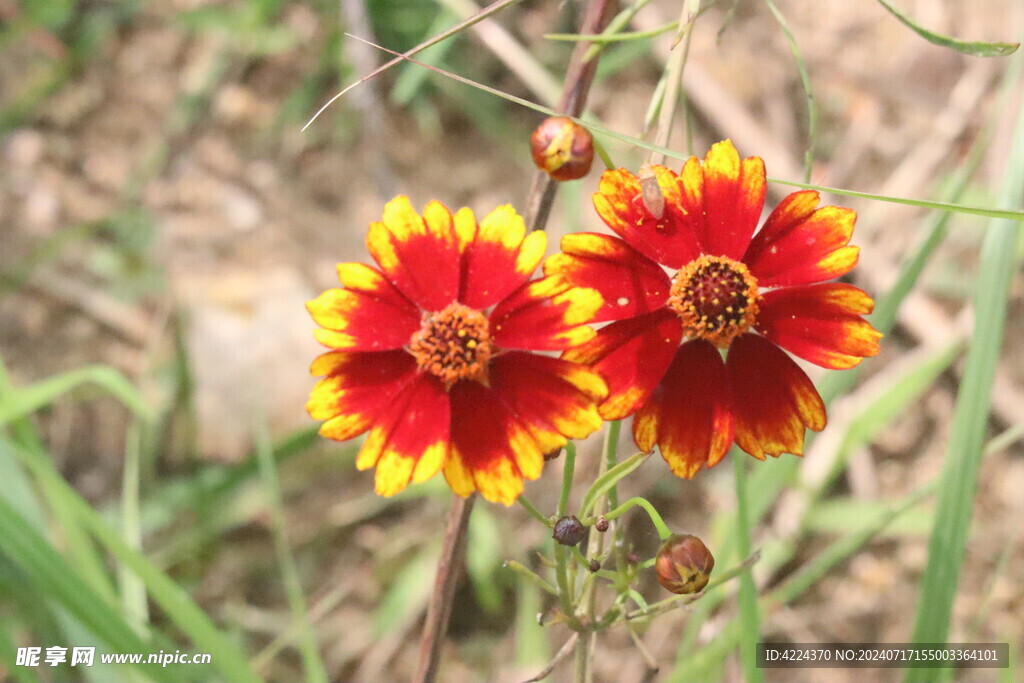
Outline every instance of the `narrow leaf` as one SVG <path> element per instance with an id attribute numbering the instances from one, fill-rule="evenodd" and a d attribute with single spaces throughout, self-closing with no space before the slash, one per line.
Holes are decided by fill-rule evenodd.
<path id="1" fill-rule="evenodd" d="M 1020 47 L 1019 43 L 964 41 L 959 40 L 932 32 L 916 24 L 905 14 L 884 0 L 877 0 L 881 5 L 902 23 L 919 35 L 931 43 L 943 47 L 949 48 L 968 55 L 986 57 L 1006 56 L 1015 52 Z"/>
<path id="2" fill-rule="evenodd" d="M 592 121 L 567 116 L 550 108 L 510 94 L 393 51 L 350 34 L 345 34 L 354 39 L 359 40 L 388 53 L 398 55 L 397 59 L 402 59 L 417 64 L 456 81 L 549 116 L 565 116 L 596 133 L 678 160 L 687 160 L 689 155 L 624 134 Z M 891 196 L 785 180 L 769 177 L 768 182 L 828 193 L 944 211 L 1024 222 L 1024 211 L 974 206 L 952 203 Z"/>

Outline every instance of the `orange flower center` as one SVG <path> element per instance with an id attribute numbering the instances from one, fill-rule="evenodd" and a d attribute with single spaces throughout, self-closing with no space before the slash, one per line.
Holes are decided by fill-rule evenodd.
<path id="1" fill-rule="evenodd" d="M 705 339 L 720 348 L 727 348 L 736 337 L 742 334 L 754 323 L 759 307 L 759 295 L 757 282 L 745 265 L 726 257 L 703 255 L 684 266 L 673 278 L 668 305 L 680 316 L 687 336 Z"/>
<path id="2" fill-rule="evenodd" d="M 482 376 L 495 349 L 490 337 L 488 320 L 484 314 L 457 302 L 453 302 L 440 311 L 424 314 L 421 327 L 412 337 L 408 349 L 415 359 L 420 370 L 435 375 L 449 386 L 461 379 L 477 378 Z"/>

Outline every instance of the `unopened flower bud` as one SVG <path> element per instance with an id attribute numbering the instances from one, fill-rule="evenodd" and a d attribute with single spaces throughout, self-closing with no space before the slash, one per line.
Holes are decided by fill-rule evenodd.
<path id="1" fill-rule="evenodd" d="M 601 564 L 595 559 L 591 559 L 589 563 L 588 568 L 591 573 L 595 573 L 600 570 Z"/>
<path id="2" fill-rule="evenodd" d="M 590 170 L 594 154 L 592 135 L 586 129 L 565 117 L 549 117 L 542 122 L 531 136 L 531 148 L 533 159 L 537 167 L 549 174 L 552 178 L 559 181 L 574 180 L 584 177 Z"/>
<path id="3" fill-rule="evenodd" d="M 600 517 L 595 524 L 595 529 L 599 532 L 606 532 L 609 528 L 609 523 L 607 519 L 603 517 Z"/>
<path id="4" fill-rule="evenodd" d="M 663 543 L 656 556 L 655 567 L 659 581 L 664 588 L 676 594 L 690 594 L 700 592 L 707 584 L 714 566 L 714 559 L 711 553 L 700 539 L 693 535 L 685 534 L 672 536 Z"/>
<path id="5" fill-rule="evenodd" d="M 581 522 L 574 516 L 566 516 L 557 520 L 554 526 L 553 537 L 559 544 L 567 546 L 573 546 L 578 544 L 585 538 L 585 528 Z"/>

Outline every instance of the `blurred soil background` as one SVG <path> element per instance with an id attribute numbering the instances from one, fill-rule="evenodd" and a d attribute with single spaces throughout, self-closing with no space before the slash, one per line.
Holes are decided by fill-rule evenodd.
<path id="1" fill-rule="evenodd" d="M 342 34 L 347 31 L 402 51 L 456 21 L 464 3 L 417 0 L 342 1 L 66 0 L 47 2 L 0 0 L 0 354 L 16 386 L 91 364 L 111 365 L 138 383 L 160 419 L 149 433 L 142 472 L 145 549 L 219 623 L 242 640 L 270 680 L 301 679 L 301 663 L 269 524 L 271 506 L 250 455 L 264 420 L 274 441 L 296 446 L 279 464 L 287 532 L 322 657 L 332 681 L 399 681 L 410 674 L 450 493 L 438 480 L 387 501 L 372 495 L 372 474 L 354 471 L 354 445 L 319 441 L 302 406 L 313 383 L 307 367 L 319 350 L 303 303 L 334 283 L 335 262 L 369 260 L 362 245 L 367 227 L 394 193 L 485 212 L 502 203 L 523 207 L 532 172 L 527 140 L 540 115 L 405 64 L 339 100 L 304 133 L 301 125 L 336 91 L 386 58 Z M 778 1 L 807 64 L 821 116 L 812 183 L 889 195 L 937 199 L 983 129 L 992 125 L 992 142 L 962 201 L 993 206 L 1015 113 L 999 105 L 998 94 L 1008 60 L 972 58 L 928 44 L 872 2 Z M 742 154 L 763 156 L 771 177 L 800 181 L 807 140 L 807 103 L 784 34 L 762 2 L 714 2 L 698 20 L 684 78 L 694 154 L 729 136 Z M 444 681 L 520 681 L 537 672 L 568 636 L 561 626 L 528 628 L 547 606 L 500 566 L 507 557 L 529 562 L 548 542 L 544 530 L 519 509 L 477 505 L 470 540 L 470 575 L 460 590 L 442 671 Z M 802 533 L 794 559 L 758 582 L 770 588 L 879 503 L 898 500 L 938 474 L 945 451 L 960 369 L 957 360 L 907 409 L 894 413 L 868 443 L 856 443 L 847 468 L 812 516 L 802 517 L 798 491 L 784 493 L 755 533 L 758 543 Z M 764 617 L 763 636 L 776 642 L 906 642 L 909 638 L 930 526 L 929 507 L 915 508 L 786 607 Z M 951 641 L 1023 642 L 1024 448 L 1017 442 L 986 456 Z M 968 333 L 968 306 L 985 219 L 955 214 L 949 232 L 859 387 L 831 406 L 829 426 L 801 464 L 811 478 L 831 461 L 860 405 L 886 392 L 889 374 Z M 64 397 L 35 419 L 64 477 L 100 511 L 116 509 L 133 420 L 117 400 L 85 389 Z M 582 3 L 532 0 L 426 54 L 433 63 L 523 97 L 542 101 L 546 94 L 516 77 L 493 26 L 501 26 L 559 81 L 572 46 L 543 39 L 545 32 L 573 32 Z M 670 34 L 609 48 L 602 60 L 588 110 L 608 127 L 639 137 L 645 111 L 669 53 Z M 626 482 L 624 494 L 648 495 L 673 528 L 713 539 L 727 535 L 710 521 L 735 506 L 729 465 L 681 482 L 656 457 Z M 881 294 L 937 214 L 926 210 L 859 199 L 827 197 L 857 210 L 861 261 L 853 282 Z M 969 39 L 1016 40 L 1024 6 L 1012 0 L 904 0 L 901 7 L 927 28 Z M 989 428 L 991 437 L 1024 420 L 1024 277 L 1016 273 Z M 600 173 L 563 187 L 549 228 L 553 245 L 565 231 L 604 229 L 588 202 Z M 596 680 L 639 683 L 646 669 L 627 633 L 621 627 L 599 637 Z M 660 618 L 642 637 L 669 681 L 690 609 Z M 645 31 L 677 18 L 681 3 L 658 0 L 638 13 L 633 27 Z M 857 681 L 865 671 L 833 670 L 768 672 L 769 680 Z M 554 507 L 560 462 L 525 491 L 544 510 Z M 658 537 L 638 514 L 628 529 L 639 556 L 650 557 Z M 699 628 L 698 643 L 711 640 L 736 607 L 729 598 Z M 589 482 L 597 469 L 598 439 L 584 444 L 576 480 Z M 616 163 L 636 169 L 644 156 L 620 142 L 605 141 Z M 233 475 L 235 484 L 211 492 L 194 482 Z M 716 671 L 723 680 L 740 680 L 737 662 L 729 658 Z M 680 123 L 670 146 L 687 150 L 686 130 Z M 898 670 L 873 670 L 871 680 L 900 680 Z M 649 576 L 642 593 L 650 600 L 664 597 Z M 793 189 L 771 184 L 769 207 Z M 962 680 L 990 680 L 991 671 L 963 672 Z"/>

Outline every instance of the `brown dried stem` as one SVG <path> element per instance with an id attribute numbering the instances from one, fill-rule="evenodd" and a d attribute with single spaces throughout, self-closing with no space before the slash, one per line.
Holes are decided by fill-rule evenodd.
<path id="1" fill-rule="evenodd" d="M 431 683 L 435 681 L 440 659 L 440 652 L 444 642 L 455 592 L 464 563 L 468 524 L 476 495 L 465 498 L 456 496 L 448 515 L 441 557 L 438 564 L 434 588 L 430 600 L 421 639 L 418 665 L 412 683 Z"/>
<path id="2" fill-rule="evenodd" d="M 580 42 L 575 45 L 567 70 L 562 92 L 557 111 L 577 118 L 583 112 L 597 66 L 598 54 L 589 59 L 587 54 L 593 44 L 589 42 Z M 557 183 L 543 171 L 537 170 L 534 176 L 527 200 L 525 217 L 527 226 L 540 230 L 545 228 L 555 196 Z M 580 25 L 580 33 L 584 35 L 600 34 L 615 14 L 616 0 L 592 0 L 589 4 Z"/>

